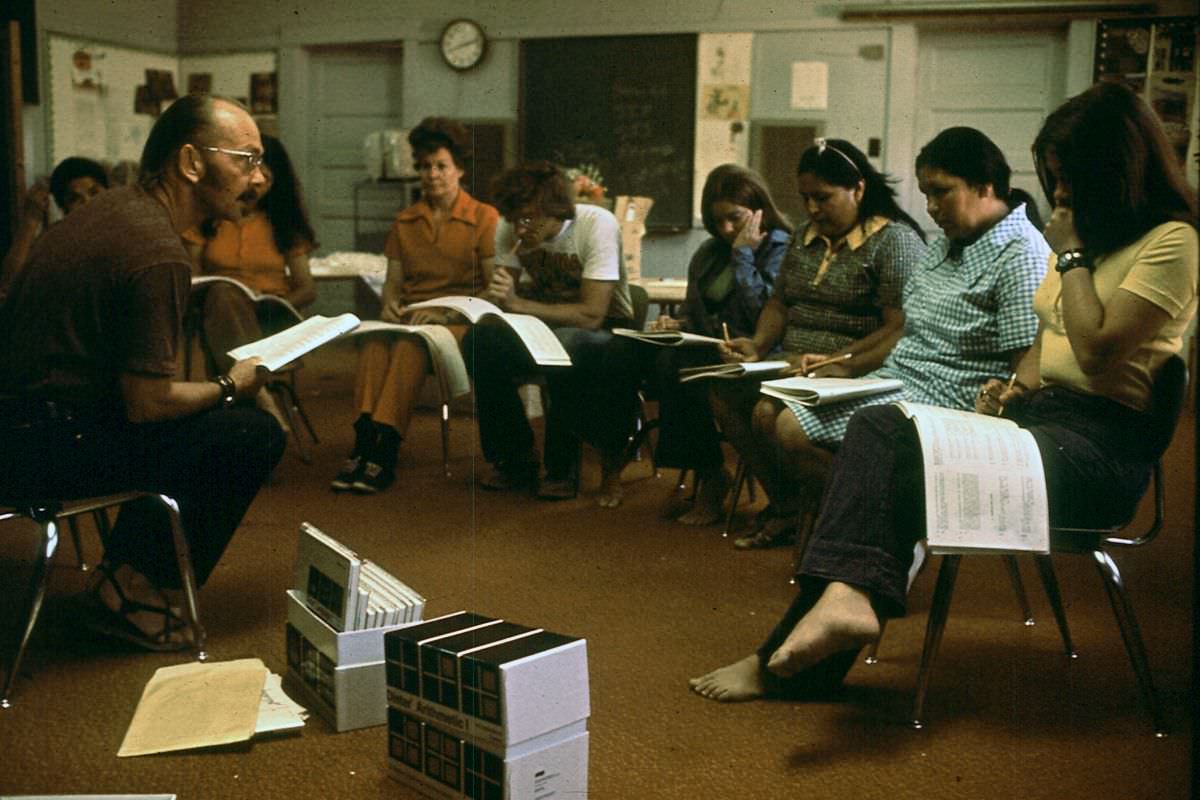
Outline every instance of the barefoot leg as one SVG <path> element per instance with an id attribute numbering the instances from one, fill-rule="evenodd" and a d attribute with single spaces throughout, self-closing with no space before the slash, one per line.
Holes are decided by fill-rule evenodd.
<path id="1" fill-rule="evenodd" d="M 828 585 L 813 608 L 803 616 L 781 646 L 768 659 L 767 670 L 780 677 L 789 677 L 837 653 L 858 648 L 873 641 L 879 634 L 880 626 L 869 596 L 864 590 L 839 582 L 833 582 Z"/>
<path id="2" fill-rule="evenodd" d="M 732 484 L 732 479 L 726 470 L 722 467 L 717 470 L 700 478 L 700 487 L 692 509 L 678 517 L 678 521 L 687 525 L 700 526 L 712 524 L 722 519 L 724 502 Z"/>
<path id="3" fill-rule="evenodd" d="M 703 676 L 689 680 L 689 685 L 693 691 L 702 696 L 720 702 L 735 702 L 752 700 L 760 698 L 764 695 L 765 691 L 758 655 L 752 654 L 734 663 L 717 669 Z"/>

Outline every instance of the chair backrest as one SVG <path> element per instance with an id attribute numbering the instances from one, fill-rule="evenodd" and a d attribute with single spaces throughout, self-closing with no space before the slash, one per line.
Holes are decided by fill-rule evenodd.
<path id="1" fill-rule="evenodd" d="M 648 292 L 645 287 L 635 283 L 629 283 L 628 288 L 633 309 L 633 315 L 632 320 L 634 329 L 639 331 L 644 329 L 646 324 L 649 306 L 649 297 Z"/>
<path id="2" fill-rule="evenodd" d="M 1171 443 L 1185 400 L 1188 378 L 1187 365 L 1180 355 L 1172 355 L 1163 365 L 1155 381 L 1151 398 L 1151 413 L 1155 421 L 1147 432 L 1145 441 L 1148 454 L 1155 459 L 1160 458 Z"/>

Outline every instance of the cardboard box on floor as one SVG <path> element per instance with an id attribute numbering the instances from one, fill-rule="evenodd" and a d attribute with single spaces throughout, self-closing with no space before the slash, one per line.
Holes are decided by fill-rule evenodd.
<path id="1" fill-rule="evenodd" d="M 637 196 L 616 196 L 614 206 L 614 214 L 619 222 L 622 250 L 622 257 L 628 281 L 632 283 L 641 283 L 642 251 L 642 240 L 646 232 L 645 222 L 654 203 L 653 198 Z"/>

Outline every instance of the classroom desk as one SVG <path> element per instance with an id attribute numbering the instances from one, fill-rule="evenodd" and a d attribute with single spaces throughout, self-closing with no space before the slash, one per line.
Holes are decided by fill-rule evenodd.
<path id="1" fill-rule="evenodd" d="M 675 316 L 677 307 L 685 301 L 687 283 L 686 279 L 669 278 L 643 278 L 641 284 L 646 290 L 650 302 L 659 306 L 661 311 L 668 316 Z"/>

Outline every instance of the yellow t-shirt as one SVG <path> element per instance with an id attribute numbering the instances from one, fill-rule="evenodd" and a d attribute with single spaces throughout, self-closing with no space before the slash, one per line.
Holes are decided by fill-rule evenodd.
<path id="1" fill-rule="evenodd" d="M 1168 222 L 1155 227 L 1133 243 L 1098 260 L 1093 275 L 1096 292 L 1101 303 L 1106 307 L 1118 290 L 1128 291 L 1164 310 L 1171 318 L 1152 339 L 1144 343 L 1125 361 L 1097 375 L 1084 375 L 1070 346 L 1063 323 L 1061 275 L 1051 268 L 1034 296 L 1034 309 L 1042 325 L 1040 373 L 1043 384 L 1064 385 L 1086 393 L 1103 396 L 1139 410 L 1148 408 L 1154 377 L 1167 358 L 1182 351 L 1182 337 L 1197 309 L 1198 241 L 1196 228 L 1181 222 Z"/>

